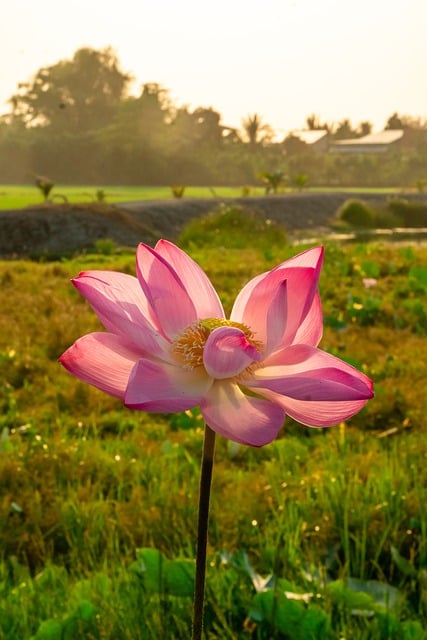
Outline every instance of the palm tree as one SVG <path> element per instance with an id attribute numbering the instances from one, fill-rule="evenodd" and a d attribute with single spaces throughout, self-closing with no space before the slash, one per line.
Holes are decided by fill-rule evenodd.
<path id="1" fill-rule="evenodd" d="M 269 124 L 263 123 L 260 115 L 256 113 L 249 115 L 242 120 L 242 127 L 245 135 L 251 147 L 255 147 L 259 144 L 269 141 L 272 138 L 273 132 Z"/>
<path id="2" fill-rule="evenodd" d="M 268 194 L 272 191 L 275 195 L 278 193 L 280 187 L 284 185 L 286 178 L 284 172 L 280 170 L 275 170 L 277 171 L 271 172 L 264 171 L 259 174 L 259 179 L 265 183 L 266 187 L 266 194 Z"/>

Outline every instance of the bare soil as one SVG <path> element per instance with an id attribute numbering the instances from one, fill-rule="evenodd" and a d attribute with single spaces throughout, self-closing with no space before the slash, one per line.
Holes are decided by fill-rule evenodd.
<path id="1" fill-rule="evenodd" d="M 53 203 L 21 209 L 0 211 L 0 257 L 9 258 L 51 256 L 66 256 L 82 250 L 90 250 L 98 240 L 108 238 L 122 246 L 134 247 L 141 241 L 153 244 L 161 237 L 175 241 L 189 220 L 203 215 L 215 209 L 222 203 L 233 203 L 249 208 L 263 218 L 275 220 L 289 232 L 301 231 L 327 230 L 336 218 L 336 212 L 345 200 L 353 197 L 379 203 L 385 200 L 384 194 L 354 194 L 338 192 L 328 193 L 310 193 L 231 199 L 212 198 L 208 199 L 182 199 L 121 203 L 117 205 L 101 204 L 63 204 Z"/>

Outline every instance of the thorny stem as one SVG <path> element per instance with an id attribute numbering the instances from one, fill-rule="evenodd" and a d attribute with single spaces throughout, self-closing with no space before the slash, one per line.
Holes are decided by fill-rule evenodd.
<path id="1" fill-rule="evenodd" d="M 215 432 L 206 424 L 205 429 L 201 469 L 199 499 L 196 563 L 196 570 L 193 615 L 193 625 L 192 640 L 202 640 L 206 565 L 207 540 L 210 494 L 215 445 Z"/>

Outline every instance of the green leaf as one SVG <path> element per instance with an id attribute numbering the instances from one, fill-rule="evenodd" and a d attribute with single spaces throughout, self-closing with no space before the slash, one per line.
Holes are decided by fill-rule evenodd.
<path id="1" fill-rule="evenodd" d="M 163 592 L 163 565 L 165 560 L 162 554 L 156 549 L 145 548 L 137 550 L 138 560 L 131 565 L 131 569 L 139 576 L 143 579 L 144 587 L 147 591 L 156 593 Z"/>
<path id="2" fill-rule="evenodd" d="M 399 552 L 395 546 L 391 546 L 391 554 L 394 562 L 400 571 L 405 575 L 413 578 L 417 577 L 417 573 L 416 569 L 412 566 L 408 560 L 401 556 Z"/>
<path id="3" fill-rule="evenodd" d="M 340 579 L 332 582 L 327 585 L 327 590 L 332 600 L 338 607 L 347 609 L 347 610 L 355 615 L 360 614 L 358 615 L 372 616 L 375 612 L 375 603 L 371 595 L 369 594 L 353 590 L 347 586 L 344 580 Z"/>
<path id="4" fill-rule="evenodd" d="M 183 412 L 171 415 L 170 420 L 170 426 L 173 431 L 178 430 L 183 430 L 194 429 L 198 427 L 202 426 L 202 417 L 199 410 L 197 408 Z"/>
<path id="5" fill-rule="evenodd" d="M 395 610 L 398 606 L 400 594 L 399 590 L 387 583 L 374 580 L 369 580 L 367 581 L 354 578 L 348 578 L 345 583 L 347 588 L 354 592 L 360 593 L 364 593 L 370 596 L 376 604 L 389 610 Z"/>
<path id="6" fill-rule="evenodd" d="M 97 609 L 91 602 L 87 601 L 83 601 L 79 603 L 79 604 L 75 615 L 79 617 L 82 621 L 88 622 L 94 619 L 97 613 Z"/>
<path id="7" fill-rule="evenodd" d="M 131 570 L 135 572 L 142 580 L 145 588 L 148 592 L 167 594 L 177 596 L 192 596 L 194 591 L 194 565 L 191 561 L 181 560 L 168 560 L 158 549 L 144 548 L 138 551 L 138 560 L 131 565 Z"/>
<path id="8" fill-rule="evenodd" d="M 366 277 L 377 278 L 380 274 L 380 266 L 377 262 L 369 261 L 365 260 L 367 261 L 362 261 L 361 266 L 362 269 Z"/>
<path id="9" fill-rule="evenodd" d="M 79 640 L 85 636 L 88 631 L 88 637 L 95 639 L 99 637 L 99 632 L 96 626 L 95 619 L 97 612 L 96 607 L 88 601 L 81 601 L 74 612 L 62 621 L 51 619 L 43 622 L 40 626 L 35 636 L 31 640 Z"/>
<path id="10" fill-rule="evenodd" d="M 348 325 L 345 321 L 335 316 L 324 316 L 324 324 L 338 331 L 342 331 L 346 329 Z"/>
<path id="11" fill-rule="evenodd" d="M 33 638 L 33 640 L 62 640 L 63 627 L 62 623 L 57 620 L 48 620 L 43 622 L 42 622 L 36 634 Z"/>
<path id="12" fill-rule="evenodd" d="M 170 561 L 166 560 L 166 588 L 168 593 L 177 596 L 193 596 L 194 588 L 194 566 L 192 562 L 181 560 Z"/>
<path id="13" fill-rule="evenodd" d="M 90 638 L 94 640 L 99 637 L 99 630 L 97 629 L 96 620 L 97 609 L 93 604 L 88 601 L 81 601 L 76 610 L 64 621 L 63 625 L 62 640 L 79 640 L 82 638 Z"/>
<path id="14" fill-rule="evenodd" d="M 266 622 L 275 630 L 280 631 L 293 640 L 323 640 L 328 634 L 329 620 L 327 614 L 321 609 L 314 605 L 307 608 L 299 601 L 289 599 L 280 591 L 269 590 L 261 593 L 257 593 L 254 597 L 249 617 L 260 624 Z"/>
<path id="15" fill-rule="evenodd" d="M 401 629 L 403 633 L 400 640 L 426 640 L 426 633 L 424 629 L 418 621 L 406 621 L 401 624 Z"/>
<path id="16" fill-rule="evenodd" d="M 273 588 L 275 583 L 275 579 L 271 574 L 264 578 L 254 570 L 245 551 L 240 549 L 238 552 L 230 556 L 224 552 L 222 553 L 223 561 L 230 563 L 237 570 L 249 577 L 256 591 L 258 592 Z"/>
<path id="17" fill-rule="evenodd" d="M 420 284 L 427 288 L 427 268 L 425 267 L 417 266 L 413 266 L 409 271 L 409 277 L 413 278 L 414 279 Z"/>

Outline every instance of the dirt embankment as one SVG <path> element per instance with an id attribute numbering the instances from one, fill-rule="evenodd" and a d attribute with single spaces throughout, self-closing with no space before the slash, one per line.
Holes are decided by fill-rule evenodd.
<path id="1" fill-rule="evenodd" d="M 108 238 L 120 245 L 133 247 L 142 241 L 152 244 L 161 237 L 175 240 L 188 221 L 215 209 L 222 203 L 235 203 L 249 208 L 259 215 L 276 221 L 288 230 L 312 230 L 328 227 L 342 203 L 349 198 L 355 197 L 374 202 L 384 201 L 385 196 L 380 194 L 354 194 L 338 193 L 303 193 L 261 197 L 230 199 L 217 198 L 205 199 L 185 199 L 131 202 L 116 205 L 94 204 L 50 204 L 16 210 L 0 210 L 0 257 L 15 257 L 49 255 L 68 255 L 80 250 L 91 249 L 97 240 Z"/>

